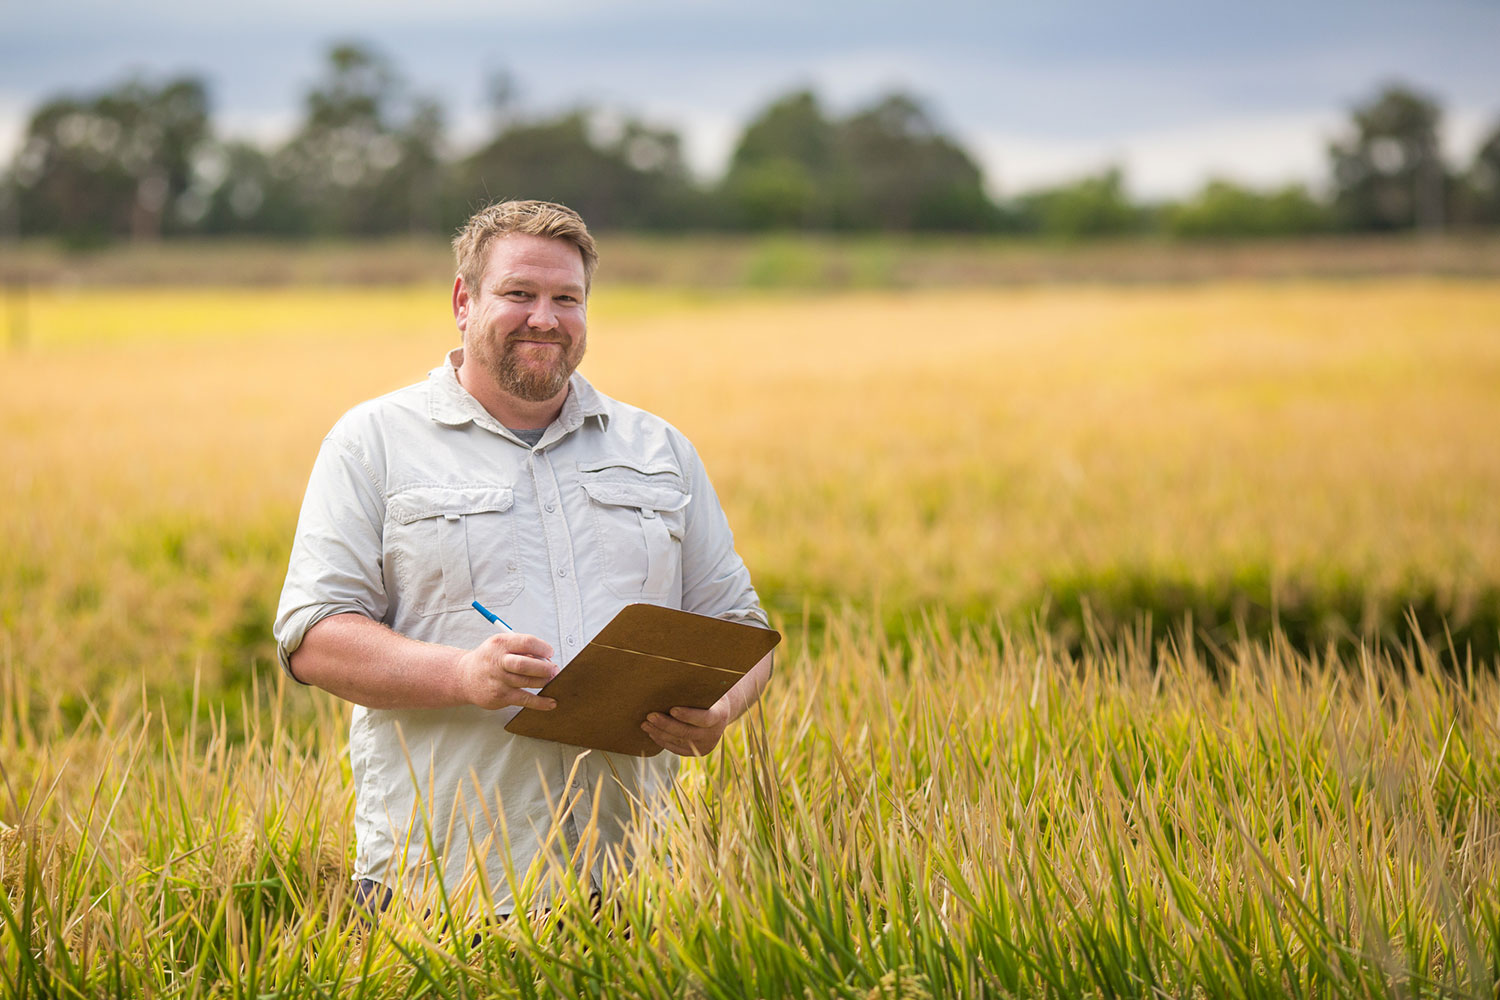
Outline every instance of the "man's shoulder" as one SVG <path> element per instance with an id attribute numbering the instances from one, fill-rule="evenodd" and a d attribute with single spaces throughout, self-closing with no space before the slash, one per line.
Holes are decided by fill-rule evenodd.
<path id="1" fill-rule="evenodd" d="M 610 435 L 624 441 L 638 440 L 643 442 L 665 440 L 669 441 L 675 450 L 691 453 L 695 451 L 689 438 L 678 428 L 665 418 L 651 411 L 607 395 L 595 389 L 595 393 L 607 418 Z"/>
<path id="2" fill-rule="evenodd" d="M 668 434 L 686 440 L 685 435 L 666 419 L 655 413 L 606 394 L 580 375 L 575 375 L 575 385 L 581 389 L 583 404 L 587 412 L 599 411 L 605 415 L 611 428 L 617 425 L 632 429 L 647 429 Z"/>
<path id="3" fill-rule="evenodd" d="M 431 398 L 430 381 L 424 380 L 358 403 L 346 411 L 336 422 L 330 432 L 330 437 L 358 439 L 366 439 L 373 435 L 379 435 L 393 423 L 430 422 Z"/>

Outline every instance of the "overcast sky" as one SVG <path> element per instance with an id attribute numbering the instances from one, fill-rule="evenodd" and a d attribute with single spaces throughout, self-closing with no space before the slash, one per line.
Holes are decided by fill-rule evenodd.
<path id="1" fill-rule="evenodd" d="M 440 100 L 459 143 L 483 134 L 486 80 L 498 70 L 514 75 L 525 108 L 545 113 L 584 103 L 636 113 L 682 132 L 693 167 L 708 177 L 721 170 L 741 126 L 770 99 L 795 87 L 812 86 L 834 113 L 846 113 L 896 87 L 916 93 L 981 161 L 992 190 L 1006 195 L 1120 163 L 1138 196 L 1184 195 L 1212 174 L 1256 184 L 1326 180 L 1326 143 L 1343 129 L 1350 109 L 1388 81 L 1402 81 L 1438 99 L 1446 110 L 1445 143 L 1453 160 L 1466 163 L 1482 135 L 1500 124 L 1500 0 L 1262 0 L 1221 4 L 1210 0 L 1058 0 L 1027 2 L 819 0 L 713 3 L 700 0 L 489 2 L 474 0 L 274 0 L 222 5 L 200 0 L 58 0 L 53 3 L 0 0 L 0 152 L 7 160 L 34 105 L 59 91 L 84 96 L 136 72 L 153 79 L 190 72 L 207 80 L 219 130 L 272 142 L 288 133 L 330 42 L 348 39 L 373 45 L 390 57 L 413 87 Z"/>

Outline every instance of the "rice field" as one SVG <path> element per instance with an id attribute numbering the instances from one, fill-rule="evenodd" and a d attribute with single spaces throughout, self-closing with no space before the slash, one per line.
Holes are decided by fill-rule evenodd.
<path id="1" fill-rule="evenodd" d="M 1387 281 L 750 293 L 600 288 L 585 373 L 604 391 L 664 414 L 702 452 L 763 598 L 790 637 L 766 702 L 715 756 L 685 769 L 678 821 L 595 915 L 581 890 L 539 916 L 476 926 L 457 900 L 367 926 L 350 916 L 351 802 L 342 705 L 280 678 L 267 635 L 301 491 L 321 434 L 351 403 L 420 378 L 455 341 L 444 287 L 93 289 L 31 293 L 27 341 L 0 357 L 0 778 L 0 996 L 156 996 L 1495 996 L 1500 976 L 1500 447 L 1500 284 L 1416 278 Z"/>

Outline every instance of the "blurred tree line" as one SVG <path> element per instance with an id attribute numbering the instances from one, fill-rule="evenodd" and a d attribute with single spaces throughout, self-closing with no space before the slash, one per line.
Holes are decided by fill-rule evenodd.
<path id="1" fill-rule="evenodd" d="M 1346 135 L 1328 149 L 1332 186 L 1324 197 L 1299 184 L 1263 191 L 1216 179 L 1182 202 L 1150 205 L 1132 201 L 1119 168 L 999 202 L 988 195 L 976 160 L 910 95 L 895 92 L 843 118 L 829 114 L 810 90 L 777 98 L 745 126 L 722 179 L 704 184 L 689 174 L 678 134 L 629 117 L 577 109 L 549 118 L 522 114 L 512 80 L 493 80 L 491 138 L 465 155 L 449 155 L 442 110 L 437 101 L 412 93 L 386 57 L 356 44 L 332 47 L 322 76 L 305 96 L 301 123 L 283 145 L 268 149 L 214 135 L 206 86 L 191 76 L 154 85 L 136 78 L 92 97 L 55 96 L 35 111 L 4 179 L 0 218 L 11 233 L 57 236 L 75 245 L 179 235 L 252 234 L 283 237 L 452 232 L 476 207 L 498 197 L 536 197 L 568 203 L 601 229 L 1011 232 L 1069 238 L 1156 232 L 1186 237 L 1257 236 L 1500 225 L 1500 123 L 1496 124 L 1470 164 L 1456 170 L 1442 160 L 1439 144 L 1442 111 L 1434 99 L 1393 84 L 1353 110 Z"/>

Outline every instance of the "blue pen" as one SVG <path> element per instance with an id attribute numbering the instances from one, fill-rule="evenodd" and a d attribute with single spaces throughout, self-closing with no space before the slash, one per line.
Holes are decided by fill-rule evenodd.
<path id="1" fill-rule="evenodd" d="M 514 630 L 509 624 L 482 605 L 479 601 L 475 600 L 471 604 L 479 613 L 493 624 L 497 625 L 508 632 L 514 632 Z"/>

